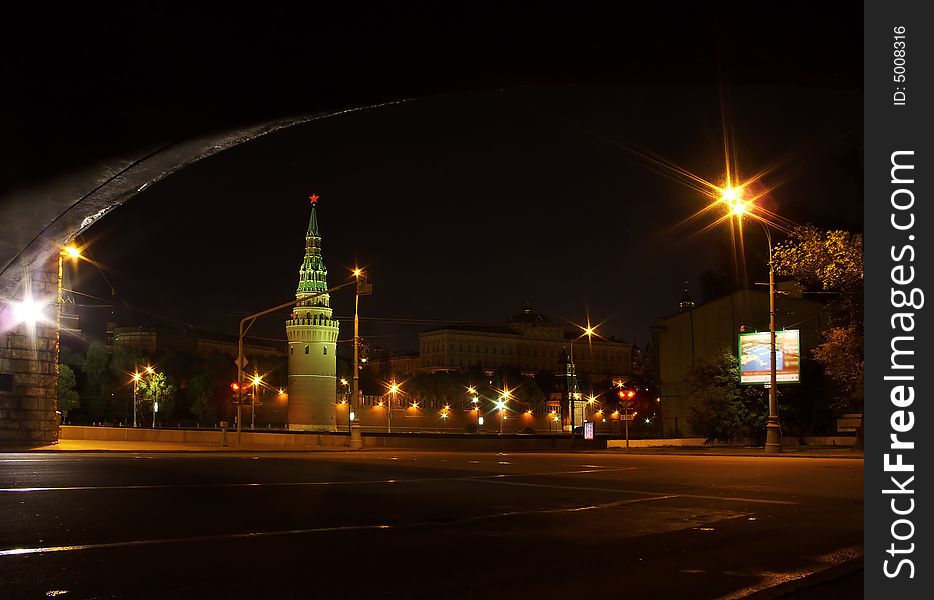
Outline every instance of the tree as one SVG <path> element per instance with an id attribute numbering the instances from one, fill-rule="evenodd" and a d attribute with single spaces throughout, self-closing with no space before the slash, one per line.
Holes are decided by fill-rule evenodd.
<path id="1" fill-rule="evenodd" d="M 861 235 L 839 230 L 823 231 L 811 225 L 794 228 L 787 241 L 777 244 L 772 253 L 772 258 L 777 274 L 792 277 L 807 290 L 824 292 L 829 299 L 826 304 L 830 310 L 831 325 L 838 326 L 858 325 L 862 331 L 863 279 L 863 243 Z"/>
<path id="2" fill-rule="evenodd" d="M 176 389 L 164 372 L 158 372 L 141 378 L 138 385 L 138 392 L 141 396 L 144 405 L 148 404 L 150 417 L 155 409 L 155 404 L 158 403 L 159 407 L 159 412 L 166 414 L 170 414 L 174 407 L 174 400 Z"/>
<path id="3" fill-rule="evenodd" d="M 74 371 L 66 364 L 60 364 L 58 378 L 58 408 L 62 415 L 63 422 L 67 417 L 68 412 L 80 406 L 80 397 L 76 390 L 76 380 Z"/>
<path id="4" fill-rule="evenodd" d="M 864 369 L 863 300 L 864 273 L 863 268 L 863 244 L 861 235 L 839 230 L 823 231 L 809 225 L 793 230 L 789 240 L 777 245 L 773 251 L 773 263 L 778 274 L 792 277 L 807 290 L 820 292 L 825 296 L 831 326 L 822 336 L 822 342 L 812 350 L 813 357 L 822 365 L 827 376 L 837 383 L 841 395 L 831 403 L 841 410 L 851 403 L 862 409 Z M 857 434 L 857 448 L 862 449 L 862 423 Z"/>
<path id="5" fill-rule="evenodd" d="M 88 400 L 88 408 L 89 416 L 99 419 L 105 417 L 108 409 L 111 391 L 111 380 L 109 370 L 110 358 L 106 346 L 98 341 L 90 343 L 84 363 L 84 368 L 86 379 L 84 395 Z"/>
<path id="6" fill-rule="evenodd" d="M 116 345 L 110 358 L 109 371 L 112 384 L 112 397 L 114 402 L 111 408 L 111 414 L 117 421 L 126 422 L 131 419 L 132 411 L 133 387 L 131 383 L 133 374 L 142 370 L 143 365 L 147 365 L 151 362 L 142 350 L 131 346 Z"/>
<path id="7" fill-rule="evenodd" d="M 742 437 L 750 438 L 755 444 L 764 441 L 768 409 L 767 397 L 761 386 L 740 386 L 739 381 L 739 367 L 737 358 L 731 351 L 723 350 L 714 362 L 700 361 L 688 375 L 687 381 L 691 394 L 689 405 L 691 412 L 690 422 L 693 429 L 703 435 L 707 442 L 717 441 L 730 442 Z"/>
<path id="8" fill-rule="evenodd" d="M 196 420 L 200 423 L 212 423 L 216 421 L 216 410 L 214 404 L 214 386 L 207 376 L 202 373 L 191 378 L 188 385 L 188 396 L 190 401 L 189 410 Z"/>

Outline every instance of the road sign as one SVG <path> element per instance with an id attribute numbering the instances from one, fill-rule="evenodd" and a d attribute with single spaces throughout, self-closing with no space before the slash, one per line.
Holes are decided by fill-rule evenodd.
<path id="1" fill-rule="evenodd" d="M 634 414 L 625 414 L 621 415 L 621 420 L 628 421 L 632 421 L 634 420 L 636 415 Z"/>
<path id="2" fill-rule="evenodd" d="M 238 358 L 234 360 L 235 364 L 238 368 L 243 369 L 249 361 L 244 357 L 241 359 L 239 356 Z"/>

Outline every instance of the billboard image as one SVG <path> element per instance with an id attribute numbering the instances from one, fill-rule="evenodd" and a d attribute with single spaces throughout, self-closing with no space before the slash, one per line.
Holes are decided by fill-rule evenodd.
<path id="1" fill-rule="evenodd" d="M 740 384 L 756 384 L 769 383 L 771 366 L 770 359 L 770 332 L 745 333 L 739 334 L 739 350 Z M 776 331 L 776 383 L 796 383 L 800 381 L 800 342 L 798 330 Z"/>

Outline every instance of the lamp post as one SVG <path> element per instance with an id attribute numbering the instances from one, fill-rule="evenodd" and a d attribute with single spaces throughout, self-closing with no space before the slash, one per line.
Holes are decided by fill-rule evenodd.
<path id="1" fill-rule="evenodd" d="M 353 409 L 355 397 L 359 388 L 359 316 L 358 312 L 359 304 L 359 278 L 362 272 L 358 267 L 353 273 L 357 282 L 355 293 L 354 333 L 353 342 L 353 370 L 351 394 L 349 399 L 348 416 Z M 352 424 L 350 421 L 348 427 L 350 428 Z"/>
<path id="2" fill-rule="evenodd" d="M 500 434 L 504 433 L 503 432 L 503 424 L 507 417 L 506 413 L 508 400 L 512 397 L 511 390 L 507 389 L 504 389 L 497 404 L 500 411 Z"/>
<path id="3" fill-rule="evenodd" d="M 477 419 L 477 435 L 481 434 L 480 433 L 480 429 L 481 421 L 479 407 L 479 400 L 476 389 L 471 385 L 468 389 L 468 393 L 471 394 L 471 401 L 473 404 Z"/>
<path id="4" fill-rule="evenodd" d="M 584 406 L 584 420 L 586 423 L 587 417 L 587 413 L 586 411 L 589 404 L 591 411 L 596 400 L 595 396 L 591 393 L 587 400 L 587 402 Z"/>
<path id="5" fill-rule="evenodd" d="M 254 375 L 251 382 L 254 388 L 253 395 L 251 399 L 251 429 L 255 429 L 255 408 L 256 398 L 259 393 L 260 387 L 262 380 L 262 376 L 259 376 L 254 370 Z"/>
<path id="6" fill-rule="evenodd" d="M 394 403 L 396 394 L 399 390 L 399 384 L 392 380 L 389 387 L 390 398 L 387 405 L 387 433 L 391 433 L 391 421 L 392 407 Z"/>
<path id="7" fill-rule="evenodd" d="M 349 400 L 348 413 L 348 417 L 353 411 L 355 406 L 362 405 L 360 394 L 361 394 L 359 383 L 360 360 L 359 343 L 359 299 L 361 295 L 370 295 L 372 292 L 372 285 L 367 283 L 365 273 L 363 269 L 356 267 L 353 271 L 354 279 L 356 283 L 355 290 L 354 337 L 353 371 L 351 396 Z M 349 422 L 349 428 L 352 428 L 352 419 Z M 391 421 L 389 428 L 391 432 Z"/>
<path id="8" fill-rule="evenodd" d="M 769 397 L 769 415 L 767 419 L 765 453 L 782 453 L 781 431 L 777 409 L 777 362 L 775 320 L 775 275 L 770 231 L 765 221 L 756 217 L 757 222 L 761 225 L 766 236 L 768 247 L 769 281 L 769 302 L 770 362 Z M 743 216 L 750 213 L 747 208 L 748 203 L 739 196 L 739 189 L 727 187 L 721 200 L 726 202 L 730 208 L 730 213 L 742 222 Z"/>
<path id="9" fill-rule="evenodd" d="M 141 374 L 138 372 L 134 372 L 132 379 L 133 383 L 133 428 L 137 428 L 137 393 L 138 383 L 141 378 Z"/>
<path id="10" fill-rule="evenodd" d="M 153 397 L 153 415 L 152 428 L 154 429 L 156 425 L 156 414 L 158 407 L 158 402 Z M 152 377 L 155 373 L 154 367 L 148 366 L 147 365 L 146 372 L 150 377 L 150 384 L 152 381 Z M 150 388 L 150 392 L 153 392 L 152 388 Z"/>
<path id="11" fill-rule="evenodd" d="M 782 445 L 781 432 L 777 410 L 777 364 L 775 318 L 775 277 L 772 253 L 772 243 L 769 229 L 760 221 L 766 234 L 769 254 L 769 286 L 770 334 L 770 374 L 769 397 L 769 414 L 767 422 L 765 453 L 782 453 Z"/>
<path id="12" fill-rule="evenodd" d="M 569 362 L 567 375 L 568 381 L 568 394 L 570 411 L 571 439 L 573 440 L 575 436 L 574 432 L 575 428 L 576 414 L 576 401 L 581 398 L 578 388 L 576 373 L 576 368 L 573 355 L 573 343 L 582 337 L 586 336 L 589 343 L 595 333 L 595 328 L 589 324 L 585 327 L 576 325 L 584 332 L 576 338 L 572 338 L 569 343 Z"/>
<path id="13" fill-rule="evenodd" d="M 353 420 L 354 411 L 352 409 L 352 404 L 350 400 L 348 391 L 349 383 L 346 378 L 341 378 L 340 383 L 344 391 L 341 394 L 343 398 L 342 403 L 348 404 L 347 408 L 348 424 L 348 433 L 351 429 Z"/>

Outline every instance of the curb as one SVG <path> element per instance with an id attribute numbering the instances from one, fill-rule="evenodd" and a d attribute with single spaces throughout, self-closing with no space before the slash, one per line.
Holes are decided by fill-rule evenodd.
<path id="1" fill-rule="evenodd" d="M 862 573 L 864 569 L 863 557 L 861 556 L 796 579 L 761 590 L 744 597 L 749 600 L 776 600 L 786 598 L 790 599 L 799 597 L 803 594 L 821 585 L 830 584 L 839 580 L 860 574 L 858 581 L 858 587 L 862 590 L 863 582 Z"/>

